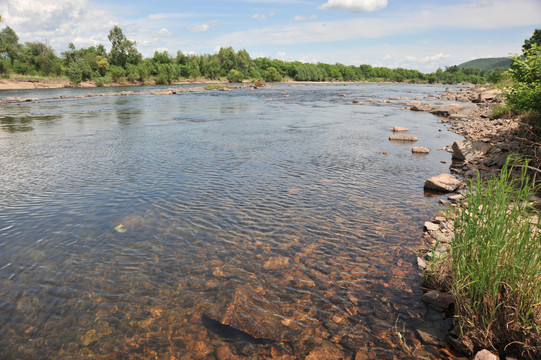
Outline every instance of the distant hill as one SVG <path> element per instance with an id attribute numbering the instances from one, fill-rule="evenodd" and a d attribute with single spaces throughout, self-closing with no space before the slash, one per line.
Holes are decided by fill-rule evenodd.
<path id="1" fill-rule="evenodd" d="M 498 58 L 482 58 L 468 61 L 457 66 L 462 69 L 469 68 L 476 68 L 489 71 L 494 69 L 499 68 L 507 69 L 511 63 L 511 59 L 506 57 L 502 57 Z"/>

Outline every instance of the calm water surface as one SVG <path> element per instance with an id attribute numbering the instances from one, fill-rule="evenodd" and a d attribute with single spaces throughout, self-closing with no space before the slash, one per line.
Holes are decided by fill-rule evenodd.
<path id="1" fill-rule="evenodd" d="M 309 354 L 362 354 L 370 358 L 402 358 L 442 356 L 440 347 L 420 344 L 416 329 L 431 329 L 443 335 L 445 326 L 421 304 L 420 274 L 415 261 L 423 223 L 438 210 L 437 199 L 423 196 L 424 179 L 448 171 L 449 153 L 437 150 L 459 139 L 430 114 L 399 110 L 406 100 L 386 104 L 352 105 L 352 100 L 423 97 L 445 89 L 437 86 L 364 84 L 296 87 L 283 86 L 257 91 L 186 93 L 168 96 L 142 95 L 53 100 L 7 105 L 0 110 L 0 359 L 160 358 L 208 359 L 230 353 L 236 358 L 303 358 Z M 411 144 L 388 142 L 391 126 L 407 126 L 420 140 L 415 144 L 433 149 L 428 156 L 411 155 Z M 0 92 L 0 97 L 15 96 L 46 98 L 74 94 L 74 90 L 46 90 L 38 92 Z M 212 321 L 218 314 L 244 317 L 252 325 L 236 331 Z M 84 88 L 84 92 L 101 92 L 110 90 Z M 412 355 L 403 344 L 417 351 Z"/>

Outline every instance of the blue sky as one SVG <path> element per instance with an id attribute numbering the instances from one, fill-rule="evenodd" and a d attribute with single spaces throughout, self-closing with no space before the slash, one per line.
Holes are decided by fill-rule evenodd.
<path id="1" fill-rule="evenodd" d="M 166 50 L 173 54 L 178 50 L 188 53 L 204 54 L 217 52 L 220 47 L 231 46 L 236 50 L 246 49 L 253 58 L 263 56 L 290 61 L 340 63 L 348 65 L 370 64 L 374 66 L 403 67 L 430 73 L 440 67 L 458 64 L 475 58 L 507 56 L 511 53 L 518 53 L 524 40 L 532 35 L 535 28 L 541 28 L 541 0 L 411 0 L 407 1 L 387 0 L 165 0 L 0 0 L 1 27 L 9 25 L 16 31 L 22 42 L 39 40 L 48 42 L 60 54 L 71 41 L 79 48 L 102 43 L 109 49 L 108 32 L 115 25 L 120 26 L 127 37 L 137 42 L 137 48 L 145 56 L 152 56 L 155 50 Z"/>

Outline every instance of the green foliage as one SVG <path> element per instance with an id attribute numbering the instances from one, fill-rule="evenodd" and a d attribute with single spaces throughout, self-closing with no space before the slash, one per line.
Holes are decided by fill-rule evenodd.
<path id="1" fill-rule="evenodd" d="M 106 57 L 104 57 L 100 55 L 99 54 L 96 58 L 96 69 L 101 76 L 104 76 L 107 72 L 109 69 L 110 64 L 109 63 Z"/>
<path id="2" fill-rule="evenodd" d="M 242 81 L 243 79 L 243 74 L 238 71 L 232 68 L 227 76 L 228 81 L 231 83 L 238 83 Z"/>
<path id="3" fill-rule="evenodd" d="M 504 94 L 508 101 L 508 105 L 519 112 L 526 112 L 531 111 L 541 113 L 541 48 L 536 44 L 532 44 L 530 48 L 524 51 L 524 56 L 515 55 L 508 71 L 513 81 L 513 86 L 509 89 Z"/>
<path id="4" fill-rule="evenodd" d="M 21 47 L 18 43 L 19 39 L 17 35 L 13 29 L 8 26 L 0 31 L 0 56 L 4 56 L 8 57 L 13 65 L 15 59 L 19 57 L 21 51 Z"/>
<path id="5" fill-rule="evenodd" d="M 67 73 L 68 77 L 72 83 L 77 84 L 81 82 L 86 80 L 90 80 L 92 76 L 92 71 L 90 67 L 84 59 L 80 59 L 75 62 L 71 63 L 68 68 Z"/>
<path id="6" fill-rule="evenodd" d="M 220 83 L 211 83 L 213 84 L 208 84 L 204 87 L 206 91 L 207 90 L 222 90 L 226 88 L 228 88 L 227 85 Z"/>
<path id="7" fill-rule="evenodd" d="M 537 212 L 530 204 L 530 196 L 535 190 L 526 173 L 527 163 L 512 162 L 508 159 L 499 177 L 494 177 L 485 182 L 478 176 L 476 181 L 470 183 L 469 194 L 465 200 L 467 207 L 459 210 L 458 217 L 455 221 L 455 238 L 451 245 L 453 290 L 455 296 L 459 322 L 465 332 L 477 331 L 483 334 L 483 343 L 476 346 L 494 346 L 502 348 L 513 341 L 524 341 L 526 335 L 538 332 L 532 336 L 539 341 L 539 328 L 541 324 L 541 251 L 539 220 L 533 215 Z M 513 169 L 520 170 L 520 179 L 514 179 L 512 175 Z"/>
<path id="8" fill-rule="evenodd" d="M 55 54 L 53 49 L 47 44 L 40 42 L 26 42 L 24 50 L 24 54 L 25 62 L 34 68 L 37 75 L 49 76 L 50 75 L 62 75 L 62 69 L 60 64 L 60 60 Z"/>
<path id="9" fill-rule="evenodd" d="M 502 104 L 496 106 L 492 108 L 492 112 L 491 119 L 507 118 L 513 115 L 514 115 L 514 111 L 510 108 L 508 104 Z"/>
<path id="10" fill-rule="evenodd" d="M 114 82 L 121 82 L 124 78 L 126 74 L 126 71 L 120 66 L 115 65 L 111 65 L 110 68 L 110 74 L 113 81 Z"/>
<path id="11" fill-rule="evenodd" d="M 522 45 L 523 53 L 524 53 L 528 50 L 535 44 L 539 47 L 541 47 L 541 29 L 535 29 L 533 34 L 530 38 L 525 40 L 523 47 Z"/>
<path id="12" fill-rule="evenodd" d="M 110 64 L 118 66 L 125 68 L 126 64 L 138 64 L 142 60 L 142 56 L 138 52 L 136 48 L 136 42 L 128 40 L 121 30 L 119 26 L 114 26 L 114 28 L 110 30 L 108 37 L 112 45 L 109 57 Z"/>
<path id="13" fill-rule="evenodd" d="M 171 64 L 158 64 L 157 67 L 156 83 L 159 84 L 171 84 L 174 80 L 178 79 L 178 68 Z"/>
<path id="14" fill-rule="evenodd" d="M 303 64 L 296 67 L 296 73 L 294 79 L 298 81 L 326 81 L 327 73 L 324 68 L 311 64 Z"/>
<path id="15" fill-rule="evenodd" d="M 278 72 L 276 68 L 272 67 L 269 67 L 268 69 L 263 72 L 263 78 L 265 81 L 272 82 L 279 82 L 283 80 L 283 79 L 282 75 Z"/>

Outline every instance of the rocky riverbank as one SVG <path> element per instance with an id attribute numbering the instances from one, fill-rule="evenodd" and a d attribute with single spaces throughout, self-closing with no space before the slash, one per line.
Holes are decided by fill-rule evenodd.
<path id="1" fill-rule="evenodd" d="M 492 118 L 492 109 L 503 102 L 499 91 L 486 89 L 481 86 L 457 91 L 449 89 L 437 97 L 441 101 L 456 101 L 460 102 L 436 107 L 418 102 L 407 104 L 412 111 L 426 111 L 442 116 L 442 122 L 450 125 L 452 131 L 463 136 L 466 140 L 457 142 L 446 148 L 452 155 L 453 160 L 450 170 L 454 179 L 461 182 L 454 188 L 447 191 L 452 192 L 458 189 L 457 193 L 440 200 L 441 204 L 453 209 L 461 204 L 467 194 L 466 180 L 477 177 L 478 172 L 484 179 L 498 174 L 509 155 L 515 154 L 527 157 L 530 161 L 530 170 L 536 172 L 540 162 L 537 156 L 540 148 L 532 127 L 522 116 L 499 119 Z M 425 272 L 425 284 L 427 292 L 423 295 L 422 300 L 428 307 L 442 314 L 444 318 L 454 316 L 454 294 L 449 292 L 449 270 L 444 268 L 427 269 L 427 263 L 434 259 L 444 259 L 454 238 L 454 221 L 449 212 L 440 212 L 430 221 L 426 222 L 423 237 L 427 246 L 417 260 L 419 268 Z M 475 359 L 500 359 L 497 355 L 486 349 L 480 351 L 471 339 L 461 336 L 457 322 L 454 320 L 446 338 L 447 343 L 456 350 L 468 356 L 475 355 Z M 449 266 L 447 261 L 442 267 Z M 514 359 L 508 355 L 505 359 Z"/>

